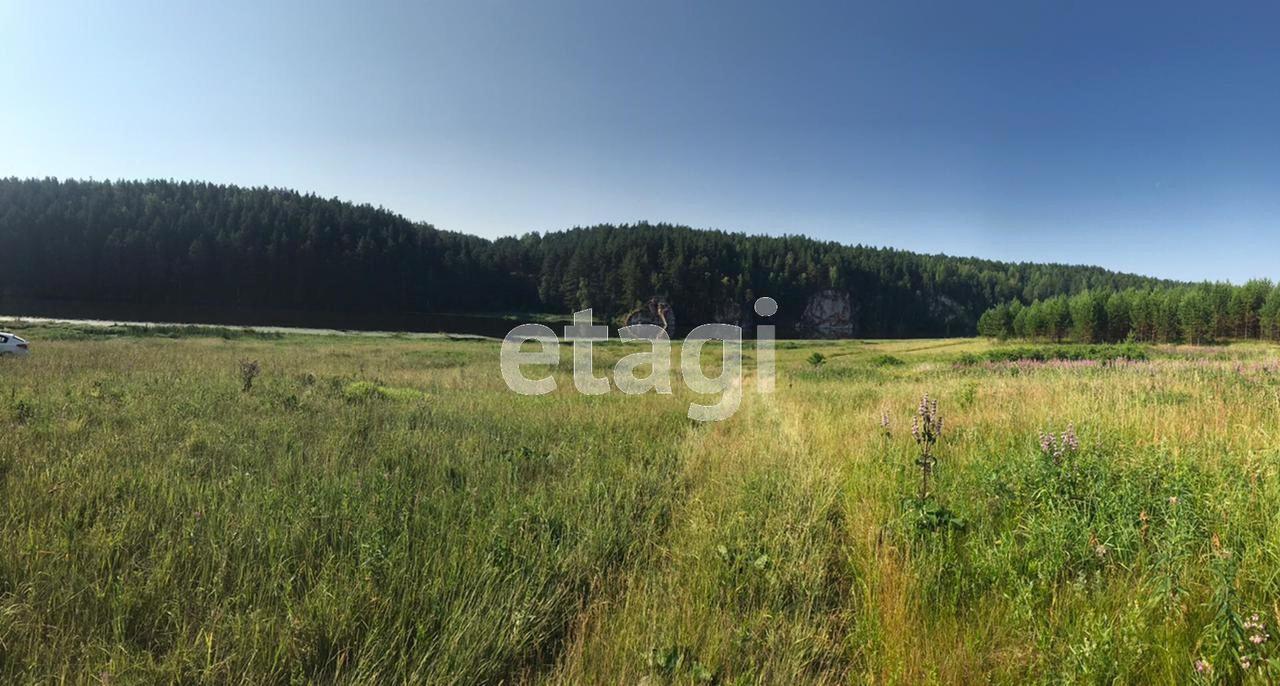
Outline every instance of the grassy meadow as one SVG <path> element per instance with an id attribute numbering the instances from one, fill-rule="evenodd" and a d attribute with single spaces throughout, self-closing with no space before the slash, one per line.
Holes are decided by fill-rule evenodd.
<path id="1" fill-rule="evenodd" d="M 310 336 L 228 330 L 96 329 L 2 323 L 32 341 L 32 357 L 0 360 L 0 683 L 854 684 L 1275 682 L 1280 674 L 1280 517 L 1280 348 L 1255 342 L 1213 347 L 1062 348 L 957 340 L 779 342 L 775 393 L 758 394 L 749 346 L 742 408 L 726 422 L 699 424 L 684 416 L 692 397 L 675 376 L 675 395 L 578 395 L 565 346 L 555 394 L 527 398 L 510 393 L 499 375 L 497 342 L 433 337 Z M 922 500 L 912 421 L 924 393 L 936 400 L 944 420 L 928 497 Z M 597 367 L 605 367 L 638 346 L 597 345 Z M 250 390 L 243 390 L 242 360 L 261 368 Z"/>

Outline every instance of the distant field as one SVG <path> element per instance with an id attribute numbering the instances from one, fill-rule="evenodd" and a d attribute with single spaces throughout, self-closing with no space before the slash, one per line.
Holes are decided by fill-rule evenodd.
<path id="1" fill-rule="evenodd" d="M 690 394 L 586 397 L 573 392 L 566 346 L 556 394 L 521 398 L 502 384 L 496 341 L 290 335 L 234 330 L 93 330 L 69 325 L 37 325 L 17 332 L 33 340 L 30 359 L 0 359 L 0 682 L 360 683 L 1173 683 L 1279 679 L 1280 571 L 1280 348 L 1257 343 L 1212 347 L 1069 348 L 951 340 L 779 342 L 776 393 L 760 396 L 749 373 L 741 410 L 727 422 L 699 425 L 684 417 Z M 911 419 L 927 392 L 945 419 L 929 496 L 921 502 Z M 245 393 L 239 363 L 252 359 L 262 371 Z M 600 367 L 638 348 L 600 345 Z M 1078 436 L 1079 450 L 1062 447 L 1069 424 Z M 1055 434 L 1046 454 L 1038 433 Z"/>

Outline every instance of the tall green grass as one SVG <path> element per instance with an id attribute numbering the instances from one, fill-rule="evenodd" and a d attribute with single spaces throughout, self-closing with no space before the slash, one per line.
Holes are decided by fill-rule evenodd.
<path id="1" fill-rule="evenodd" d="M 311 336 L 230 336 L 204 331 L 169 339 L 152 331 L 42 338 L 35 330 L 31 358 L 0 361 L 0 681 L 98 683 L 1107 683 L 1272 682 L 1280 678 L 1272 637 L 1250 641 L 1280 623 L 1280 377 L 1276 347 L 1243 345 L 1107 366 L 1031 366 L 1017 374 L 954 365 L 959 356 L 996 360 L 1001 350 L 981 341 L 816 343 L 779 346 L 777 392 L 761 397 L 748 376 L 741 410 L 728 422 L 700 425 L 685 419 L 689 394 L 587 397 L 573 393 L 566 348 L 555 394 L 531 399 L 507 392 L 498 374 L 495 342 Z M 910 417 L 922 393 L 938 398 L 945 420 L 932 497 L 964 520 L 965 527 L 922 528 L 910 503 L 919 480 Z M 1036 434 L 1070 425 L 1082 439 L 1079 452 L 1059 461 L 1041 454 Z M 241 360 L 258 360 L 263 373 L 245 394 L 237 371 Z M 601 369 L 633 349 L 610 343 L 598 348 Z"/>

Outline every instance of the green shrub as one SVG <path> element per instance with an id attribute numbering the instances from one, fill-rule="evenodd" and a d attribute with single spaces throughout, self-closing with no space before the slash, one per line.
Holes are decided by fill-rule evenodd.
<path id="1" fill-rule="evenodd" d="M 1133 360 L 1146 360 L 1151 358 L 1147 347 L 1130 343 L 1121 344 L 1075 344 L 1003 347 L 990 350 L 979 354 L 967 353 L 961 355 L 958 361 L 963 365 L 973 365 L 985 362 L 1010 362 L 1024 360 L 1039 361 L 1066 360 L 1070 361 L 1091 360 L 1106 362 L 1118 359 Z"/>
<path id="2" fill-rule="evenodd" d="M 384 386 L 365 381 L 358 381 L 347 384 L 343 389 L 343 395 L 348 401 L 357 402 L 380 399 L 403 401 L 419 400 L 426 397 L 426 393 L 410 388 L 401 388 Z"/>

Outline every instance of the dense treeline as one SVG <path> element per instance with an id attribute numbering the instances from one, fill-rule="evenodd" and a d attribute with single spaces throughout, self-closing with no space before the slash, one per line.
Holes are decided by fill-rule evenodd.
<path id="1" fill-rule="evenodd" d="M 1199 343 L 1236 338 L 1263 338 L 1280 341 L 1280 289 L 1267 280 L 1252 280 L 1240 286 L 1223 283 L 1208 283 L 1192 286 L 1114 290 L 1089 290 L 1072 295 L 1033 300 L 1028 306 L 1017 300 L 995 306 L 981 315 L 978 326 L 982 335 L 1000 338 L 1011 337 L 1060 341 L 1069 340 L 1087 343 L 1130 340 L 1145 342 L 1180 342 Z"/>
<path id="2" fill-rule="evenodd" d="M 415 224 L 388 211 L 281 190 L 251 189 L 202 183 L 144 182 L 97 182 L 8 179 L 0 182 L 0 292 L 33 297 L 343 310 L 361 308 L 430 310 L 447 307 L 484 307 L 521 293 L 494 263 L 489 241 Z"/>
<path id="3" fill-rule="evenodd" d="M 992 304 L 1014 298 L 1036 298 L 1097 288 L 1125 288 L 1163 283 L 1149 278 L 1115 273 L 1094 267 L 1004 263 L 986 260 L 925 255 L 898 250 L 845 245 L 795 236 L 778 237 L 754 236 L 665 225 L 640 224 L 627 226 L 598 226 L 497 241 L 495 248 L 505 253 L 513 243 L 523 243 L 526 250 L 509 252 L 539 261 L 520 264 L 520 273 L 537 275 L 539 301 L 548 309 L 566 311 L 590 305 L 609 314 L 625 311 L 650 294 L 668 295 L 684 321 L 702 322 L 723 319 L 723 311 L 766 294 L 780 301 L 782 321 L 800 316 L 810 295 L 827 287 L 851 292 L 855 335 L 885 337 L 972 335 L 979 313 Z"/>
<path id="4" fill-rule="evenodd" d="M 782 321 L 798 319 L 810 294 L 827 287 L 852 293 L 856 336 L 962 335 L 974 333 L 979 314 L 998 302 L 1048 300 L 1054 296 L 1173 285 L 1093 267 L 998 262 L 839 244 L 794 236 L 768 237 L 649 224 L 582 228 L 489 241 L 412 222 L 390 211 L 285 190 L 170 181 L 112 182 L 0 179 L 0 296 L 85 300 L 371 312 L 567 311 L 590 306 L 600 315 L 615 317 L 655 294 L 671 300 L 682 323 L 725 319 L 755 297 L 768 294 L 780 301 Z"/>

